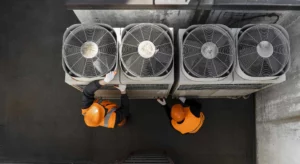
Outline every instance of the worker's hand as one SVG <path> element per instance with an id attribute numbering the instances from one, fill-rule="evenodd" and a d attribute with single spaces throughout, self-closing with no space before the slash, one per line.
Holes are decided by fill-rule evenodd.
<path id="1" fill-rule="evenodd" d="M 157 101 L 159 103 L 163 106 L 167 105 L 166 104 L 166 102 L 164 98 L 160 98 L 162 99 L 158 98 Z"/>
<path id="2" fill-rule="evenodd" d="M 120 84 L 120 85 L 114 87 L 120 90 L 121 94 L 126 94 L 126 85 L 124 85 Z"/>
<path id="3" fill-rule="evenodd" d="M 107 74 L 106 75 L 104 79 L 104 82 L 107 83 L 111 82 L 114 78 L 117 72 L 116 71 L 112 71 Z"/>
<path id="4" fill-rule="evenodd" d="M 185 103 L 186 99 L 186 97 L 179 97 L 179 100 L 183 103 Z"/>

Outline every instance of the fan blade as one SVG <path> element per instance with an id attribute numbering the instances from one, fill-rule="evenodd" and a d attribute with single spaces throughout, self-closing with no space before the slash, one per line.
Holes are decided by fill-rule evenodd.
<path id="1" fill-rule="evenodd" d="M 142 69 L 140 73 L 140 76 L 144 77 L 145 76 L 151 76 L 155 73 L 154 72 L 153 68 L 149 59 L 143 59 Z"/>
<path id="2" fill-rule="evenodd" d="M 85 67 L 83 75 L 87 77 L 94 77 L 98 75 L 97 71 L 93 63 L 93 60 L 91 59 L 87 59 L 85 66 Z"/>
<path id="3" fill-rule="evenodd" d="M 154 74 L 156 74 L 160 72 L 164 69 L 164 65 L 158 60 L 154 57 L 150 58 L 149 58 L 151 66 L 152 66 Z"/>
<path id="4" fill-rule="evenodd" d="M 152 32 L 152 26 L 147 25 L 143 25 L 145 26 L 140 27 L 142 32 L 143 38 L 145 40 L 150 40 L 151 30 Z"/>
<path id="5" fill-rule="evenodd" d="M 91 39 L 92 39 L 93 42 L 98 43 L 99 43 L 104 36 L 108 31 L 102 28 L 96 27 L 95 28 L 93 34 Z"/>
<path id="6" fill-rule="evenodd" d="M 111 46 L 109 45 L 105 45 L 107 46 L 103 46 L 99 47 L 99 51 L 102 53 L 108 54 L 112 56 L 117 56 L 117 49 L 116 45 Z"/>
<path id="7" fill-rule="evenodd" d="M 104 75 L 109 71 L 108 68 L 108 66 L 107 68 L 103 61 L 101 61 L 98 57 L 97 60 L 96 59 L 93 63 L 94 68 L 102 75 Z"/>
<path id="8" fill-rule="evenodd" d="M 212 42 L 214 35 L 214 31 L 215 33 L 214 27 L 209 26 L 205 26 L 202 28 L 205 36 L 206 42 Z"/>
<path id="9" fill-rule="evenodd" d="M 143 62 L 144 58 L 143 58 L 139 56 L 140 57 L 135 58 L 135 59 L 128 67 L 131 71 L 132 69 L 132 71 L 140 76 L 141 74 L 142 69 L 143 65 Z"/>
<path id="10" fill-rule="evenodd" d="M 138 30 L 134 30 L 134 29 L 129 31 L 130 34 L 131 32 L 131 34 L 138 42 L 142 42 L 144 39 L 143 40 L 143 35 L 141 30 L 141 26 L 136 27 L 138 28 Z"/>
<path id="11" fill-rule="evenodd" d="M 85 33 L 87 41 L 93 41 L 93 37 L 95 32 L 95 27 L 94 26 L 86 25 L 82 25 L 85 31 Z"/>

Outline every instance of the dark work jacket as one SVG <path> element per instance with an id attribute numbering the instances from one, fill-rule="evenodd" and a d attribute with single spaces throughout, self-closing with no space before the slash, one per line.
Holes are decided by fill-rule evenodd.
<path id="1" fill-rule="evenodd" d="M 85 87 L 83 91 L 82 102 L 82 109 L 85 109 L 90 107 L 93 103 L 95 99 L 94 97 L 97 90 L 101 88 L 101 85 L 99 84 L 99 80 L 97 80 L 90 83 Z M 115 111 L 116 115 L 116 124 L 120 123 L 123 119 L 129 116 L 129 100 L 127 94 L 121 94 L 121 106 Z"/>

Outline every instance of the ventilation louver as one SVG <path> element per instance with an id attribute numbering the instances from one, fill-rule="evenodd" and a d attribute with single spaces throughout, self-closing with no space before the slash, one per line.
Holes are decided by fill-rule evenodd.
<path id="1" fill-rule="evenodd" d="M 239 38 L 238 43 L 238 57 L 239 65 L 242 71 L 249 76 L 256 77 L 265 77 L 282 75 L 284 73 L 288 70 L 290 57 L 289 51 L 290 51 L 288 38 L 286 36 L 280 29 L 273 25 L 261 24 L 263 25 L 254 25 L 250 27 L 243 32 Z"/>
<path id="2" fill-rule="evenodd" d="M 183 42 L 183 47 L 182 51 L 183 61 L 184 67 L 186 71 L 190 75 L 197 78 L 215 78 L 222 77 L 229 73 L 232 68 L 234 64 L 235 56 L 235 47 L 234 41 L 232 37 L 227 31 L 220 26 L 214 25 L 200 25 L 188 33 L 185 38 Z"/>
<path id="3" fill-rule="evenodd" d="M 168 73 L 172 66 L 173 54 L 173 45 L 172 40 L 166 31 L 158 25 L 146 23 L 142 23 L 134 26 L 128 31 L 127 30 L 122 40 L 120 54 L 121 64 L 124 71 L 127 75 L 137 77 L 156 77 L 161 76 Z"/>
<path id="4" fill-rule="evenodd" d="M 103 76 L 114 69 L 116 67 L 117 55 L 117 43 L 112 27 L 96 24 L 82 24 L 71 30 L 66 37 L 63 44 L 63 49 L 62 53 L 63 55 L 63 59 L 68 69 L 75 75 L 79 77 L 85 77 L 89 78 Z"/>

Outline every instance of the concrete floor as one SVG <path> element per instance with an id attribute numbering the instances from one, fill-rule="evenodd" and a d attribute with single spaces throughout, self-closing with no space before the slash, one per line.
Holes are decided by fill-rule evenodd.
<path id="1" fill-rule="evenodd" d="M 239 99 L 235 100 L 223 99 L 208 99 L 202 100 L 206 120 L 203 127 L 197 134 L 184 136 L 172 129 L 162 108 L 153 100 L 131 100 L 131 107 L 132 118 L 126 127 L 112 130 L 101 128 L 88 128 L 84 125 L 80 110 L 81 100 L 81 93 L 64 83 L 64 73 L 61 67 L 61 55 L 62 35 L 66 27 L 79 22 L 73 12 L 65 9 L 62 1 L 45 0 L 41 1 L 28 1 L 9 1 L 4 5 L 0 6 L 0 19 L 2 23 L 0 30 L 0 89 L 1 93 L 0 98 L 0 163 L 9 160 L 31 162 L 37 161 L 48 162 L 61 162 L 92 161 L 98 163 L 108 163 L 125 156 L 136 150 L 158 149 L 166 151 L 176 163 L 191 164 L 195 163 L 216 164 L 251 164 L 255 163 L 255 135 L 254 104 L 253 97 L 247 100 Z"/>

